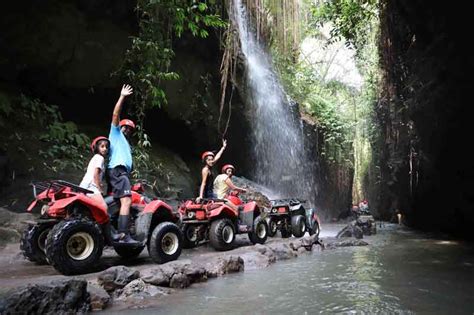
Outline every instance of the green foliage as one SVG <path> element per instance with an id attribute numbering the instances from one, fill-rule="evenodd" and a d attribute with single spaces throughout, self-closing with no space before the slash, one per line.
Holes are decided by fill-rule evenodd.
<path id="1" fill-rule="evenodd" d="M 313 25 L 317 27 L 327 22 L 331 22 L 333 26 L 331 33 L 331 41 L 336 41 L 345 40 L 348 45 L 358 50 L 364 46 L 373 31 L 373 22 L 377 15 L 378 9 L 378 0 L 320 0 L 314 2 L 312 7 L 313 21 Z"/>
<path id="2" fill-rule="evenodd" d="M 173 37 L 181 37 L 184 32 L 188 31 L 195 37 L 206 38 L 209 34 L 206 28 L 223 27 L 227 24 L 216 14 L 212 13 L 216 8 L 215 0 L 206 2 L 182 0 L 167 1 L 149 0 L 139 0 L 136 9 L 139 16 L 139 35 L 132 38 L 132 47 L 127 51 L 125 61 L 121 70 L 122 74 L 133 84 L 135 91 L 134 96 L 137 104 L 136 115 L 139 121 L 143 119 L 146 109 L 152 107 L 159 107 L 168 103 L 165 93 L 161 86 L 162 81 L 178 80 L 180 75 L 169 70 L 174 53 L 172 47 Z"/>
<path id="3" fill-rule="evenodd" d="M 90 139 L 84 134 L 79 132 L 77 126 L 72 122 L 64 122 L 57 106 L 46 104 L 37 99 L 32 99 L 24 95 L 20 95 L 18 99 L 1 103 L 8 104 L 9 107 L 2 105 L 0 110 L 10 118 L 8 123 L 1 127 L 8 128 L 15 127 L 16 132 L 10 135 L 7 139 L 6 146 L 13 144 L 18 151 L 32 158 L 37 159 L 37 155 L 44 159 L 43 166 L 48 169 L 56 172 L 71 168 L 82 169 L 87 161 L 85 155 Z M 24 137 L 29 136 L 37 132 L 38 139 L 46 143 L 42 148 L 35 152 L 22 144 Z M 20 130 L 27 128 L 28 135 L 22 134 Z M 13 108 L 16 108 L 13 115 Z"/>
<path id="4" fill-rule="evenodd" d="M 167 1 L 153 0 L 138 0 L 136 9 L 139 20 L 139 35 L 132 38 L 131 48 L 127 51 L 124 62 L 119 72 L 129 82 L 133 85 L 134 91 L 133 97 L 135 102 L 134 114 L 138 123 L 137 134 L 139 139 L 136 160 L 135 176 L 139 176 L 139 172 L 155 166 L 147 164 L 148 156 L 146 150 L 151 146 L 150 141 L 142 126 L 148 108 L 159 107 L 167 104 L 166 94 L 162 87 L 163 81 L 177 80 L 180 78 L 179 74 L 169 70 L 174 54 L 172 47 L 173 39 L 181 37 L 186 32 L 190 32 L 194 37 L 206 38 L 210 34 L 206 28 L 223 27 L 227 24 L 215 13 L 218 7 L 216 1 L 178 0 Z"/>
<path id="5" fill-rule="evenodd" d="M 48 168 L 54 171 L 64 170 L 69 167 L 79 169 L 83 168 L 87 160 L 84 148 L 86 149 L 90 140 L 84 133 L 79 133 L 76 125 L 72 122 L 67 122 L 55 121 L 47 126 L 47 132 L 39 136 L 39 139 L 47 143 L 48 145 L 46 150 L 40 150 L 39 153 L 45 160 L 44 165 Z"/>

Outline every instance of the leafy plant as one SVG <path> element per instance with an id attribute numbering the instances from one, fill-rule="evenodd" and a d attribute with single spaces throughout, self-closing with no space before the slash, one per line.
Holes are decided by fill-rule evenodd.
<path id="1" fill-rule="evenodd" d="M 139 174 L 140 170 L 145 170 L 151 165 L 145 165 L 148 157 L 147 149 L 151 146 L 150 140 L 143 127 L 143 123 L 147 110 L 154 107 L 160 107 L 167 104 L 166 94 L 162 87 L 163 81 L 176 80 L 180 78 L 178 73 L 169 70 L 174 54 L 172 47 L 173 40 L 182 36 L 184 32 L 189 32 L 194 36 L 205 39 L 209 34 L 208 28 L 218 28 L 227 25 L 217 14 L 218 6 L 216 1 L 178 0 L 167 1 L 151 0 L 138 0 L 136 9 L 139 19 L 139 35 L 132 38 L 132 46 L 126 53 L 124 62 L 118 73 L 124 77 L 133 84 L 134 90 L 133 96 L 135 103 L 134 113 L 138 123 L 137 134 L 139 138 L 136 159 L 136 166 L 135 177 Z"/>
<path id="2" fill-rule="evenodd" d="M 313 22 L 313 26 L 320 26 L 327 22 L 331 22 L 333 26 L 331 32 L 331 42 L 343 40 L 346 41 L 347 45 L 358 50 L 364 46 L 373 31 L 373 22 L 377 16 L 379 0 L 319 0 L 314 2 L 312 6 Z"/>

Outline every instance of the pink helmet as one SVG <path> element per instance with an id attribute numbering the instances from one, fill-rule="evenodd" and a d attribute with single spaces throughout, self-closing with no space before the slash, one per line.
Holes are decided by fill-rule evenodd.
<path id="1" fill-rule="evenodd" d="M 202 153 L 201 157 L 204 162 L 208 155 L 209 156 L 213 156 L 214 158 L 215 154 L 214 153 L 210 151 L 205 151 L 207 152 Z"/>
<path id="2" fill-rule="evenodd" d="M 132 120 L 128 119 L 122 119 L 119 124 L 120 127 L 124 126 L 128 126 L 132 128 L 133 129 L 137 128 L 136 127 L 135 123 Z"/>
<path id="3" fill-rule="evenodd" d="M 235 167 L 234 166 L 230 164 L 227 164 L 223 166 L 222 169 L 222 173 L 225 173 L 227 169 L 231 168 L 232 169 L 235 171 Z"/>
<path id="4" fill-rule="evenodd" d="M 109 139 L 104 136 L 99 136 L 95 138 L 94 137 L 93 141 L 92 141 L 90 146 L 92 153 L 95 153 L 96 147 L 99 141 L 104 140 L 108 142 L 110 145 L 110 143 Z"/>

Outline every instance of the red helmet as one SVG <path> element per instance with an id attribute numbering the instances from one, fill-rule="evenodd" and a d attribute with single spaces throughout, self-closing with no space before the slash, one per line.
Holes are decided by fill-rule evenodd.
<path id="1" fill-rule="evenodd" d="M 206 157 L 209 156 L 213 156 L 214 158 L 215 154 L 214 153 L 210 151 L 207 151 L 203 153 L 202 156 L 201 155 L 203 161 L 205 161 Z"/>
<path id="2" fill-rule="evenodd" d="M 222 173 L 225 173 L 227 169 L 231 168 L 232 169 L 235 171 L 235 167 L 234 166 L 230 164 L 227 164 L 223 166 L 222 169 Z"/>
<path id="3" fill-rule="evenodd" d="M 124 126 L 128 126 L 132 128 L 133 129 L 137 128 L 136 127 L 135 123 L 132 120 L 128 119 L 122 119 L 119 124 L 120 127 Z"/>
<path id="4" fill-rule="evenodd" d="M 103 136 L 99 136 L 92 140 L 90 147 L 93 154 L 94 152 L 95 154 L 96 145 L 97 145 L 99 141 L 104 140 L 108 142 L 110 145 L 110 142 L 108 138 Z"/>

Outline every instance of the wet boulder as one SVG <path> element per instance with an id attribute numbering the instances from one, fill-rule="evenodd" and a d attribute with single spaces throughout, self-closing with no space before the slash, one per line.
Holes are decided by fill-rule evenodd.
<path id="1" fill-rule="evenodd" d="M 174 288 L 179 288 L 181 289 L 189 287 L 191 285 L 191 281 L 190 280 L 185 274 L 181 273 L 177 273 L 175 274 L 174 274 L 169 283 L 169 287 Z"/>
<path id="2" fill-rule="evenodd" d="M 337 238 L 354 237 L 358 239 L 362 239 L 364 234 L 363 235 L 363 230 L 358 226 L 356 225 L 356 221 L 354 221 L 350 223 L 339 232 L 338 233 L 336 237 Z"/>
<path id="3" fill-rule="evenodd" d="M 129 283 L 134 280 L 140 277 L 140 271 L 136 270 L 123 266 L 115 266 L 117 267 L 112 267 L 106 270 L 99 274 L 97 280 L 99 285 L 100 285 L 109 293 L 114 291 L 117 289 L 121 289 Z"/>
<path id="4" fill-rule="evenodd" d="M 208 278 L 217 277 L 226 274 L 231 273 L 240 272 L 244 271 L 244 260 L 239 256 L 226 256 L 222 257 L 218 257 L 216 261 L 211 262 L 206 265 L 207 274 Z"/>
<path id="5" fill-rule="evenodd" d="M 259 250 L 247 252 L 239 255 L 244 260 L 245 270 L 254 270 L 263 268 L 267 267 L 275 262 L 276 258 L 273 252 L 267 248 L 263 251 L 259 251 Z M 259 244 L 259 246 L 266 247 L 264 246 Z"/>
<path id="6" fill-rule="evenodd" d="M 131 298 L 134 299 L 142 299 L 159 295 L 164 295 L 169 294 L 169 289 L 165 289 L 154 286 L 146 283 L 141 279 L 136 279 L 127 284 L 121 291 L 119 296 L 115 299 L 119 301 L 122 300 L 126 300 Z"/>
<path id="7" fill-rule="evenodd" d="M 291 259 L 297 257 L 297 253 L 291 248 L 289 244 L 283 243 L 277 243 L 275 244 L 269 244 L 268 246 L 273 252 L 276 258 L 276 260 L 282 260 Z"/>
<path id="8" fill-rule="evenodd" d="M 109 294 L 101 287 L 95 284 L 91 283 L 89 283 L 87 287 L 87 291 L 89 292 L 90 298 L 91 310 L 94 311 L 102 310 L 106 308 L 111 300 L 111 298 Z"/>
<path id="9" fill-rule="evenodd" d="M 141 278 L 147 283 L 154 285 L 176 288 L 184 288 L 195 282 L 202 282 L 207 281 L 207 270 L 201 265 L 192 263 L 188 260 L 184 260 L 182 261 L 175 261 L 159 266 L 145 269 L 141 273 Z"/>
<path id="10" fill-rule="evenodd" d="M 64 280 L 51 282 L 50 284 L 30 285 L 18 288 L 6 293 L 0 297 L 0 314 L 86 314 L 90 309 L 90 296 L 87 290 L 87 282 L 83 280 L 69 279 L 71 280 Z"/>
<path id="11" fill-rule="evenodd" d="M 320 240 L 317 234 L 309 236 L 305 236 L 293 242 L 289 243 L 290 248 L 294 250 L 294 251 L 303 252 L 299 249 L 303 249 L 307 251 L 311 251 L 313 249 L 313 245 L 320 245 L 323 249 L 324 245 Z"/>

